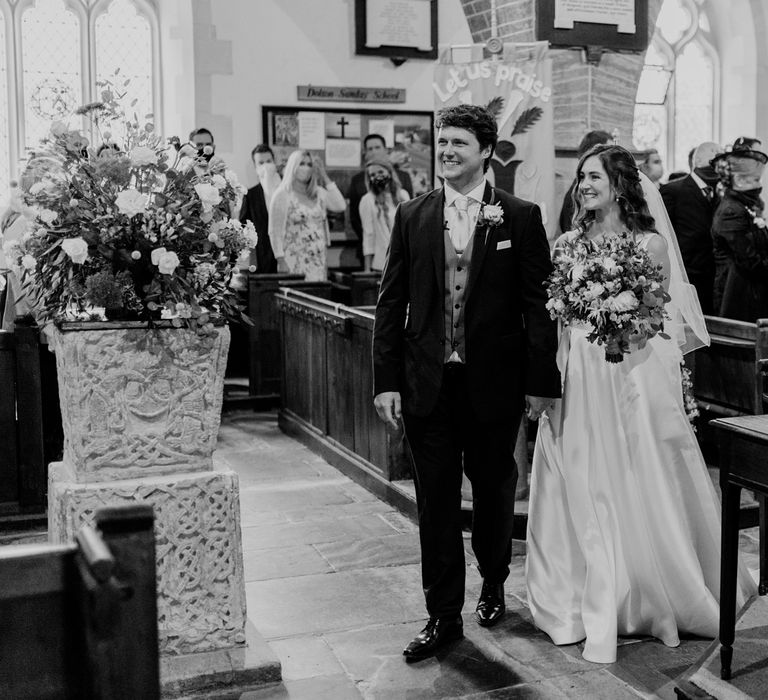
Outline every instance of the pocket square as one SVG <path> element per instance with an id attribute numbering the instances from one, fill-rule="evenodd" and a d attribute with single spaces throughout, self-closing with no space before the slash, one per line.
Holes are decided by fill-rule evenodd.
<path id="1" fill-rule="evenodd" d="M 497 251 L 506 249 L 511 248 L 511 240 L 502 240 L 498 242 L 497 241 L 497 245 L 496 249 Z"/>

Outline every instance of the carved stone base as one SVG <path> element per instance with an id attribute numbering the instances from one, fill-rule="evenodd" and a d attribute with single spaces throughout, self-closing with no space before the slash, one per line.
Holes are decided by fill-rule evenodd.
<path id="1" fill-rule="evenodd" d="M 162 697 L 166 698 L 189 697 L 219 697 L 217 691 L 226 690 L 227 697 L 234 697 L 239 693 L 255 689 L 268 683 L 277 683 L 281 681 L 281 666 L 279 660 L 263 638 L 257 632 L 252 623 L 248 622 L 246 626 L 246 645 L 232 649 L 162 657 L 160 670 Z"/>
<path id="2" fill-rule="evenodd" d="M 54 543 L 70 542 L 79 528 L 86 523 L 91 524 L 95 510 L 103 506 L 139 501 L 150 502 L 154 507 L 158 586 L 158 615 L 159 647 L 162 656 L 244 647 L 246 611 L 240 521 L 238 476 L 232 471 L 207 471 L 90 483 L 78 482 L 73 469 L 63 461 L 49 465 L 49 539 Z"/>

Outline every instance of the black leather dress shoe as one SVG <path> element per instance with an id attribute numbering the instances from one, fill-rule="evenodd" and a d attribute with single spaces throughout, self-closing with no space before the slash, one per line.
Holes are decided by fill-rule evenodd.
<path id="1" fill-rule="evenodd" d="M 416 661 L 431 656 L 441 647 L 449 642 L 463 637 L 463 622 L 461 616 L 453 618 L 430 618 L 426 626 L 408 645 L 403 652 L 407 661 Z"/>
<path id="2" fill-rule="evenodd" d="M 505 601 L 503 584 L 496 584 L 484 582 L 482 588 L 481 594 L 476 609 L 476 617 L 478 624 L 484 627 L 490 627 L 498 623 L 505 613 Z"/>

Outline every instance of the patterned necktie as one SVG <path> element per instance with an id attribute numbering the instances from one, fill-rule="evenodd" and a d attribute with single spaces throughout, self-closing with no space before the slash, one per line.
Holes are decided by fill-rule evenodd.
<path id="1" fill-rule="evenodd" d="M 708 202 L 712 202 L 714 194 L 713 188 L 709 186 L 702 187 L 702 191 L 704 195 Z"/>
<path id="2" fill-rule="evenodd" d="M 463 252 L 467 246 L 470 236 L 470 225 L 468 209 L 469 202 L 467 197 L 461 196 L 454 199 L 454 206 L 456 209 L 456 215 L 450 234 L 452 242 L 457 252 Z"/>

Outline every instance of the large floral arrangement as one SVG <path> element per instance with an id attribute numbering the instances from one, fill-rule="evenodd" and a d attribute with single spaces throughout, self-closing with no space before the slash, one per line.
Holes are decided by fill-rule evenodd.
<path id="1" fill-rule="evenodd" d="M 233 172 L 209 154 L 170 150 L 154 129 L 151 114 L 144 119 L 126 116 L 125 98 L 110 81 L 102 83 L 101 101 L 81 107 L 75 114 L 82 117 L 100 146 L 95 149 L 81 131 L 55 121 L 37 156 L 30 163 L 37 179 L 23 196 L 30 225 L 25 236 L 6 251 L 6 257 L 15 261 L 38 317 L 45 321 L 106 318 L 146 320 L 169 317 L 174 325 L 209 330 L 218 319 L 242 319 L 234 290 L 229 287 L 234 263 L 244 250 L 256 245 L 256 233 L 251 223 L 244 226 L 232 216 L 242 191 Z"/>
<path id="2" fill-rule="evenodd" d="M 605 346 L 605 359 L 617 364 L 629 350 L 632 341 L 642 348 L 648 339 L 658 334 L 663 336 L 664 321 L 667 316 L 664 306 L 671 299 L 662 284 L 664 280 L 661 266 L 654 263 L 647 252 L 639 246 L 631 234 L 625 232 L 591 240 L 580 234 L 559 244 L 554 261 L 554 269 L 546 284 L 549 297 L 547 307 L 553 319 L 558 319 L 566 326 L 575 323 L 583 325 L 588 329 L 588 341 Z"/>

